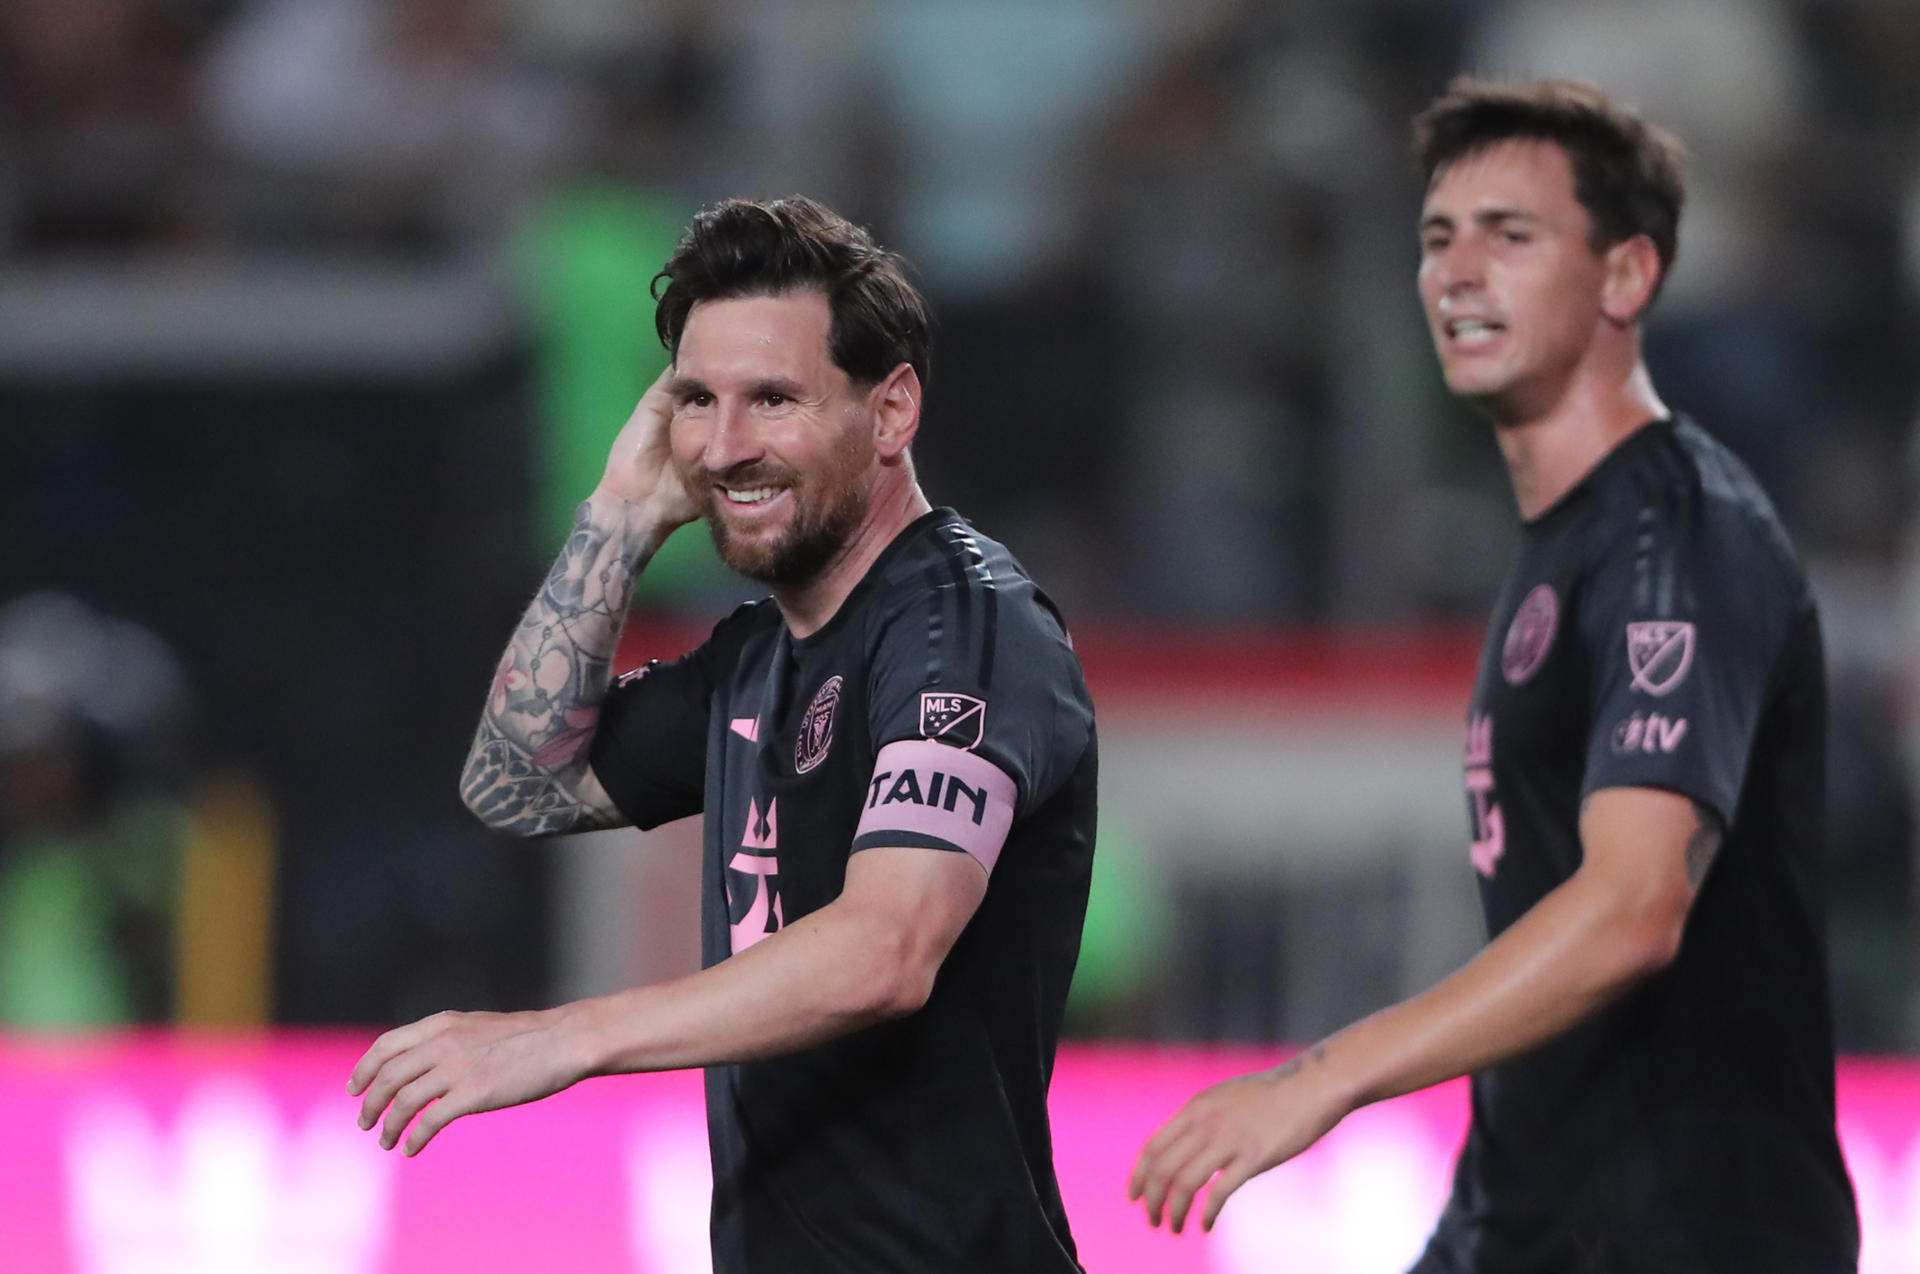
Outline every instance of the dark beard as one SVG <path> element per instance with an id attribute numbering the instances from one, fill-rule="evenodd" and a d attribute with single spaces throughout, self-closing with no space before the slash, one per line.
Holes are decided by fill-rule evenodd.
<path id="1" fill-rule="evenodd" d="M 801 509 L 785 534 L 764 548 L 733 544 L 723 518 L 716 510 L 707 517 L 711 539 L 721 560 L 738 574 L 774 587 L 802 587 L 816 580 L 844 548 L 867 513 L 867 496 L 860 483 L 850 483 L 833 503 L 821 510 Z"/>

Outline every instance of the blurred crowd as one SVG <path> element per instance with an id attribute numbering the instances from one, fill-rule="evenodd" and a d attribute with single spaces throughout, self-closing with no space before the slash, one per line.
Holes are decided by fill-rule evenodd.
<path id="1" fill-rule="evenodd" d="M 718 197 L 806 191 L 863 221 L 911 256 L 941 318 L 921 462 L 929 492 L 1013 544 L 1080 622 L 1408 624 L 1478 620 L 1513 544 L 1511 501 L 1485 429 L 1442 396 L 1412 292 L 1417 204 L 1404 123 L 1457 70 L 1581 75 L 1678 130 L 1694 155 L 1678 268 L 1650 328 L 1650 358 L 1661 392 L 1747 456 L 1800 538 L 1825 604 L 1835 673 L 1836 817 L 1843 1011 L 1857 1046 L 1914 1043 L 1909 688 L 1920 666 L 1920 430 L 1920 7 L 1901 0 L 509 0 L 8 0 L 0 9 L 0 431 L 9 594 L 58 585 L 131 608 L 174 640 L 208 706 L 209 751 L 262 768 L 290 814 L 286 883 L 327 906 L 284 915 L 278 1004 L 295 1019 L 345 1019 L 521 994 L 543 974 L 516 938 L 542 890 L 525 863 L 474 851 L 440 817 L 476 688 L 597 448 L 657 353 L 642 288 L 688 213 Z M 357 831 L 373 817 L 460 871 L 451 899 L 432 869 L 397 889 Z M 444 952 L 479 933 L 497 940 L 506 972 L 473 976 Z M 408 937 L 339 943 L 342 916 L 383 916 Z M 693 561 L 675 597 L 712 598 L 729 585 Z M 397 959 L 422 973 L 370 993 Z"/>

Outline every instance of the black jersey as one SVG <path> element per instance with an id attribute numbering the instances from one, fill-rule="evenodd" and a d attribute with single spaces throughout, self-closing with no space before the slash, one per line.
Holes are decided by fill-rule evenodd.
<path id="1" fill-rule="evenodd" d="M 923 846 L 974 854 L 991 872 L 984 900 L 945 960 L 928 1003 L 917 1013 L 778 1060 L 708 1068 L 706 1089 L 714 1176 L 712 1231 L 716 1272 L 1079 1270 L 1054 1174 L 1046 1098 L 1063 1009 L 1080 942 L 1095 836 L 1096 749 L 1091 701 L 1058 613 L 1006 551 L 948 510 L 934 510 L 900 533 L 823 629 L 795 640 L 770 599 L 739 608 L 693 653 L 622 678 L 606 701 L 591 754 L 593 769 L 620 809 L 642 829 L 704 810 L 703 953 L 710 966 L 838 897 L 850 854 L 874 846 Z"/>
<path id="2" fill-rule="evenodd" d="M 1517 562 L 1494 612 L 1473 695 L 1463 759 L 1475 866 L 1490 936 L 1499 934 L 1580 866 L 1579 807 L 1590 792 L 1641 785 L 1682 793 L 1719 816 L 1727 834 L 1689 915 L 1677 960 L 1607 1010 L 1526 1056 L 1473 1077 L 1471 1126 L 1450 1202 L 1421 1269 L 1482 1272 L 1853 1271 L 1858 1236 L 1851 1187 L 1837 1146 L 1823 914 L 1825 683 L 1818 618 L 1800 565 L 1767 499 L 1738 460 L 1693 424 L 1660 421 L 1632 433 L 1556 506 L 1526 526 Z"/>

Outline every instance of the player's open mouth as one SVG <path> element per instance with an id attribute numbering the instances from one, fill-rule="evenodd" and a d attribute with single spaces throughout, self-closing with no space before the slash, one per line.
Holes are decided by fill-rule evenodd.
<path id="1" fill-rule="evenodd" d="M 1476 348 L 1490 344 L 1506 331 L 1505 325 L 1491 320 L 1475 319 L 1457 319 L 1447 322 L 1445 330 L 1448 337 L 1455 345 L 1467 348 Z"/>
<path id="2" fill-rule="evenodd" d="M 757 520 L 763 516 L 773 517 L 771 510 L 783 506 L 781 498 L 792 489 L 784 484 L 752 487 L 737 487 L 717 486 L 718 504 L 731 516 Z"/>

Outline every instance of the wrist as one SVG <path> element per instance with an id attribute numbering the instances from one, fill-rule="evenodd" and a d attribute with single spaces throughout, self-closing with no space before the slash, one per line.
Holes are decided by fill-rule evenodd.
<path id="1" fill-rule="evenodd" d="M 609 1073 L 609 1061 L 596 998 L 563 1004 L 547 1011 L 548 1019 L 544 1025 L 554 1042 L 556 1055 L 563 1059 L 568 1072 L 578 1079 Z"/>
<path id="2" fill-rule="evenodd" d="M 589 524 L 609 531 L 622 543 L 626 556 L 637 564 L 650 558 L 678 525 L 652 512 L 646 505 L 597 487 L 581 505 Z"/>
<path id="3" fill-rule="evenodd" d="M 1329 1056 L 1335 1037 L 1314 1044 L 1270 1072 L 1275 1078 L 1306 1086 L 1315 1095 L 1318 1106 L 1336 1112 L 1335 1119 L 1341 1118 L 1369 1101 L 1363 1090 L 1364 1080 L 1344 1059 Z"/>

